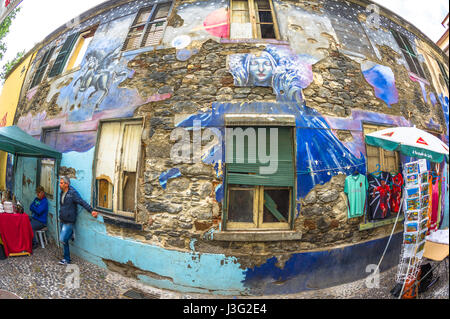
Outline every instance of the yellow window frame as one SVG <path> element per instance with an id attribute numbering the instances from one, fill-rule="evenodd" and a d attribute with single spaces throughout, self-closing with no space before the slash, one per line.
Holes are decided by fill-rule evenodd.
<path id="1" fill-rule="evenodd" d="M 252 34 L 254 39 L 261 39 L 261 32 L 258 26 L 262 24 L 270 24 L 268 23 L 261 23 L 257 17 L 258 13 L 256 9 L 256 0 L 247 0 L 250 19 L 250 22 L 252 26 Z M 275 35 L 275 39 L 280 39 L 279 27 L 277 21 L 275 12 L 272 0 L 267 0 L 269 3 L 272 16 L 273 26 Z M 233 18 L 233 11 L 245 11 L 243 10 L 233 10 L 233 3 L 236 0 L 230 0 L 230 4 L 229 27 L 230 28 L 229 33 L 231 38 L 231 26 Z"/>
<path id="2" fill-rule="evenodd" d="M 369 160 L 369 153 L 375 150 L 379 151 L 378 152 L 378 162 L 381 171 L 387 171 L 391 173 L 398 173 L 399 161 L 399 154 L 395 151 L 391 152 L 379 147 L 370 146 L 366 144 L 366 161 L 367 173 L 371 173 L 377 170 L 377 168 L 370 165 Z M 391 126 L 386 126 L 371 124 L 363 124 L 363 134 L 365 139 L 365 135 L 374 132 L 384 129 L 388 128 Z M 391 169 L 392 165 L 389 165 L 388 160 L 393 157 L 394 163 L 394 169 Z M 371 157 L 375 156 L 370 156 Z"/>

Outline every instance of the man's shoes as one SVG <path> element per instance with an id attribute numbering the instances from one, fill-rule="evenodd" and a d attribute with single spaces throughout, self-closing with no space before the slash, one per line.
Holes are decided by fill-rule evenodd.
<path id="1" fill-rule="evenodd" d="M 62 265 L 67 265 L 71 263 L 69 262 L 64 259 L 63 259 L 59 261 L 59 264 Z"/>

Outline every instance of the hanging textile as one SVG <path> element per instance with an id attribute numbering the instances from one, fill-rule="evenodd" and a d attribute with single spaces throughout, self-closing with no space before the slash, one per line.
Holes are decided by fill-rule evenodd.
<path id="1" fill-rule="evenodd" d="M 448 172 L 449 167 L 448 167 L 447 163 L 444 163 L 443 173 L 442 190 L 442 217 L 439 229 L 444 229 L 449 227 L 449 182 L 448 184 L 449 178 L 449 170 Z"/>
<path id="2" fill-rule="evenodd" d="M 369 220 L 383 219 L 391 216 L 390 211 L 390 188 L 389 186 L 392 182 L 392 178 L 390 172 L 381 172 L 378 177 L 373 174 L 369 174 L 367 178 L 369 185 Z"/>
<path id="3" fill-rule="evenodd" d="M 431 209 L 430 224 L 429 231 L 435 231 L 437 228 L 438 211 L 439 201 L 439 182 L 436 178 L 431 186 L 432 191 L 431 202 Z"/>
<path id="4" fill-rule="evenodd" d="M 399 211 L 402 194 L 402 187 L 404 183 L 403 177 L 401 173 L 399 173 L 393 177 L 392 178 L 391 192 L 390 201 L 391 213 L 397 214 Z"/>
<path id="5" fill-rule="evenodd" d="M 345 180 L 344 192 L 347 194 L 348 198 L 349 205 L 348 210 L 348 218 L 352 218 L 362 216 L 364 215 L 366 203 L 366 195 L 368 188 L 368 182 L 366 176 L 360 174 L 348 176 Z"/>

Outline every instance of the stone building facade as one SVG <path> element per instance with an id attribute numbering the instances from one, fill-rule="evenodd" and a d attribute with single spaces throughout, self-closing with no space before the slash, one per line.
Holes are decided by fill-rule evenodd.
<path id="1" fill-rule="evenodd" d="M 74 252 L 87 260 L 154 286 L 182 291 L 222 294 L 279 294 L 326 287 L 366 277 L 366 265 L 378 263 L 392 229 L 394 218 L 374 222 L 365 215 L 348 219 L 345 178 L 356 170 L 363 175 L 374 171 L 377 163 L 385 171 L 399 171 L 406 157 L 366 147 L 363 134 L 385 127 L 414 125 L 435 134 L 448 143 L 448 61 L 441 50 L 416 28 L 393 13 L 366 0 L 322 0 L 300 1 L 278 0 L 227 0 L 199 1 L 111 0 L 97 6 L 51 34 L 29 53 L 35 56 L 23 84 L 14 123 L 30 134 L 53 146 L 64 154 L 58 174 L 71 177 L 73 185 L 101 214 L 97 220 L 80 210 L 76 227 L 76 239 L 71 245 Z M 52 174 L 53 162 L 47 160 L 19 159 L 16 164 L 14 190 L 25 203 L 32 200 L 32 188 L 44 183 L 50 200 L 49 227 L 53 237 L 58 238 L 57 177 Z M 278 145 L 278 157 L 273 162 L 279 169 L 268 177 L 257 170 L 268 165 L 244 165 L 251 162 L 247 151 L 243 166 L 226 161 L 229 133 L 240 129 L 260 140 L 270 139 L 271 129 L 277 129 L 277 136 L 267 146 Z M 399 223 L 382 265 L 382 270 L 395 266 L 398 261 L 403 226 Z M 270 152 L 257 151 L 258 164 Z"/>

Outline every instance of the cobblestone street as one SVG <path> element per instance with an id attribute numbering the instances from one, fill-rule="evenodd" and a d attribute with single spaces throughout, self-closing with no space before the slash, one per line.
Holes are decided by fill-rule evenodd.
<path id="1" fill-rule="evenodd" d="M 396 267 L 381 274 L 379 288 L 368 289 L 364 280 L 325 289 L 315 290 L 289 295 L 274 295 L 258 297 L 242 296 L 224 296 L 197 294 L 183 294 L 151 287 L 94 265 L 73 255 L 73 265 L 78 266 L 80 275 L 79 288 L 69 288 L 75 283 L 71 279 L 74 273 L 73 268 L 57 264 L 61 257 L 61 251 L 53 243 L 43 248 L 37 248 L 32 256 L 12 257 L 0 261 L 0 299 L 14 298 L 31 299 L 251 299 L 255 298 L 260 299 L 394 299 L 389 292 L 394 285 Z M 449 299 L 448 262 L 446 270 L 443 262 L 434 272 L 433 278 L 439 277 L 438 281 L 426 292 L 420 295 L 420 299 Z"/>

